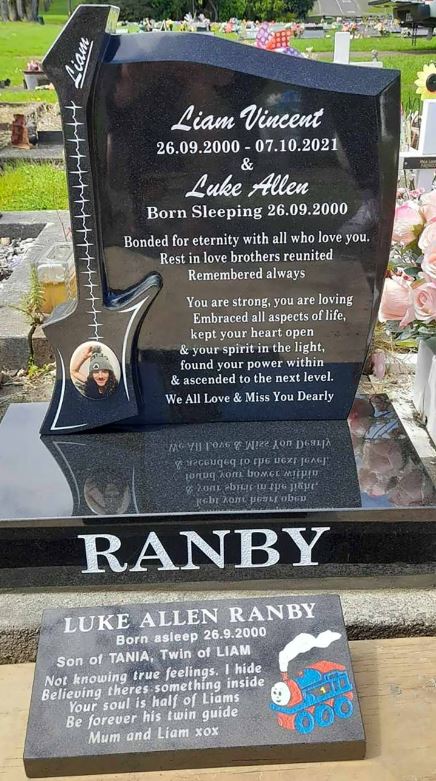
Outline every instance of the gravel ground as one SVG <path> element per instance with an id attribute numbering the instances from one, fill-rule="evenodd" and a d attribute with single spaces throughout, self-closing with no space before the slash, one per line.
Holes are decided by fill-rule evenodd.
<path id="1" fill-rule="evenodd" d="M 36 240 L 32 238 L 22 239 L 13 239 L 7 237 L 0 237 L 0 289 L 2 288 L 5 280 L 11 275 L 13 271 L 22 261 L 29 250 L 34 244 Z"/>
<path id="2" fill-rule="evenodd" d="M 15 373 L 8 373 L 0 371 L 0 422 L 3 417 L 9 405 L 13 403 L 25 403 L 47 401 L 51 399 L 55 376 L 54 367 L 48 371 L 45 371 L 38 375 L 31 378 L 22 370 Z"/>
<path id="3" fill-rule="evenodd" d="M 38 130 L 56 130 L 61 129 L 61 123 L 59 105 L 57 104 L 37 103 L 32 104 L 0 104 L 0 149 L 9 146 L 11 137 L 11 125 L 13 120 L 14 114 L 22 113 L 28 114 L 34 112 Z"/>

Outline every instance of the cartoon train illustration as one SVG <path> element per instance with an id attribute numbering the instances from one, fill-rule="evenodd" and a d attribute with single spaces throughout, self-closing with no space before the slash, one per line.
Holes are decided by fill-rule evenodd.
<path id="1" fill-rule="evenodd" d="M 293 679 L 288 677 L 287 672 L 281 672 L 282 680 L 272 686 L 270 708 L 277 713 L 278 724 L 283 728 L 305 734 L 311 733 L 316 726 L 322 728 L 331 726 L 336 718 L 343 719 L 349 719 L 353 712 L 353 701 L 352 685 L 348 673 L 343 665 L 329 661 L 321 660 L 304 669 Z"/>

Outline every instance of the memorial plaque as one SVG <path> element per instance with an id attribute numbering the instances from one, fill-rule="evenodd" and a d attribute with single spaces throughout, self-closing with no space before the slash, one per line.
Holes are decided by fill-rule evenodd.
<path id="1" fill-rule="evenodd" d="M 406 155 L 402 158 L 403 160 L 403 166 L 404 170 L 419 170 L 436 169 L 436 156 L 426 155 L 419 155 L 418 153 L 414 155 Z"/>
<path id="2" fill-rule="evenodd" d="M 365 739 L 339 596 L 299 596 L 173 603 L 158 603 L 45 611 L 41 630 L 24 755 L 26 774 L 36 777 L 220 765 L 355 759 L 364 757 Z"/>
<path id="3" fill-rule="evenodd" d="M 80 5 L 43 63 L 58 92 L 62 111 L 79 298 L 57 310 L 45 328 L 57 356 L 57 383 L 43 430 L 45 434 L 70 433 L 118 422 L 124 424 L 233 421 L 346 419 L 353 402 L 376 317 L 389 252 L 397 181 L 399 130 L 399 76 L 385 69 L 371 71 L 291 57 L 195 34 L 114 35 L 115 8 Z"/>

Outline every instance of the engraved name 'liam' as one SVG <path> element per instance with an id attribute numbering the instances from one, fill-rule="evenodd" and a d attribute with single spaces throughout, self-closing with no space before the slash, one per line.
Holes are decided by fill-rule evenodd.
<path id="1" fill-rule="evenodd" d="M 69 64 L 65 65 L 65 69 L 72 80 L 77 89 L 82 88 L 85 77 L 93 44 L 87 37 L 81 37 L 78 48 L 71 59 Z"/>
<path id="2" fill-rule="evenodd" d="M 324 107 L 310 114 L 303 114 L 297 113 L 271 114 L 269 110 L 252 104 L 241 110 L 238 118 L 244 120 L 244 126 L 246 130 L 272 128 L 318 128 L 321 124 L 324 113 Z M 195 105 L 191 104 L 184 112 L 176 124 L 171 125 L 171 130 L 178 130 L 186 132 L 194 130 L 210 130 L 231 129 L 235 127 L 236 121 L 235 116 L 216 116 L 212 114 L 204 115 L 203 111 L 197 111 Z"/>

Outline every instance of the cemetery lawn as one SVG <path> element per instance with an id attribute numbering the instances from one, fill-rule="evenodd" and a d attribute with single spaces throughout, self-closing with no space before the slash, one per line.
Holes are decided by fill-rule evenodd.
<path id="1" fill-rule="evenodd" d="M 10 78 L 12 87 L 21 87 L 23 83 L 23 71 L 31 58 L 41 60 L 62 29 L 62 24 L 51 24 L 41 25 L 24 21 L 16 22 L 0 23 L 0 80 Z M 57 98 L 54 91 L 46 90 L 40 90 L 33 92 L 23 91 L 17 92 L 10 89 L 0 89 L 0 102 L 31 102 L 35 101 L 56 102 Z"/>
<path id="2" fill-rule="evenodd" d="M 416 86 L 414 83 L 417 77 L 417 72 L 421 70 L 425 64 L 429 64 L 431 61 L 427 56 L 423 55 L 410 56 L 410 57 L 399 54 L 390 54 L 381 56 L 385 68 L 401 70 L 401 92 L 402 104 L 405 111 L 414 110 L 419 110 L 421 103 L 420 98 L 416 93 Z M 434 60 L 436 63 L 436 55 Z"/>
<path id="3" fill-rule="evenodd" d="M 53 0 L 49 12 L 43 13 L 46 22 L 44 26 L 29 22 L 0 23 L 0 79 L 10 78 L 14 89 L 0 90 L 0 102 L 43 102 L 54 103 L 58 100 L 55 91 L 41 90 L 32 92 L 16 89 L 22 86 L 23 78 L 22 72 L 30 58 L 41 59 L 62 29 L 62 23 L 66 20 L 64 0 Z M 380 52 L 380 58 L 386 67 L 399 69 L 402 73 L 402 101 L 406 107 L 417 101 L 414 83 L 417 73 L 424 65 L 436 60 L 436 36 L 431 41 L 419 39 L 413 48 L 410 39 L 390 35 L 379 38 L 351 40 L 351 59 L 358 58 L 370 59 L 370 52 L 374 49 Z M 309 48 L 324 61 L 332 58 L 334 45 L 334 35 L 327 38 L 317 39 L 293 40 L 292 45 L 302 53 Z M 238 40 L 237 34 L 215 33 L 220 37 L 229 40 Z M 74 7 L 78 2 L 73 2 Z"/>
<path id="4" fill-rule="evenodd" d="M 65 172 L 63 166 L 46 163 L 24 163 L 7 164 L 3 169 L 0 175 L 0 202 L 2 210 L 8 211 L 33 210 L 47 210 L 68 209 L 68 204 Z"/>
<path id="5" fill-rule="evenodd" d="M 351 42 L 351 53 L 360 52 L 370 52 L 374 50 L 386 52 L 401 52 L 409 54 L 416 54 L 418 51 L 423 53 L 427 52 L 431 57 L 436 58 L 436 37 L 429 41 L 421 38 L 417 40 L 416 46 L 412 46 L 411 40 L 406 38 L 402 38 L 396 35 L 389 35 L 378 38 L 371 38 L 353 39 Z M 292 46 L 300 51 L 305 51 L 306 48 L 312 48 L 314 52 L 333 52 L 334 48 L 334 34 L 323 39 L 298 39 L 292 41 Z"/>
<path id="6" fill-rule="evenodd" d="M 429 61 L 436 58 L 436 36 L 430 40 L 419 38 L 417 41 L 416 46 L 412 46 L 411 40 L 406 38 L 402 38 L 396 35 L 389 35 L 378 38 L 354 39 L 351 42 L 351 53 L 360 52 L 365 52 L 369 53 L 373 50 L 388 52 L 401 52 L 414 55 L 418 52 L 427 53 L 429 56 Z M 316 53 L 333 53 L 334 49 L 334 34 L 330 34 L 322 39 L 291 39 L 291 46 L 299 51 L 303 52 L 310 47 Z M 216 36 L 228 40 L 240 41 L 241 40 L 236 33 L 223 33 L 215 32 Z"/>
<path id="7" fill-rule="evenodd" d="M 42 15 L 46 24 L 58 23 L 63 24 L 67 21 L 68 17 L 67 9 L 68 5 L 67 0 L 51 0 L 50 7 L 46 12 L 40 5 L 40 15 Z M 81 2 L 85 2 L 87 0 L 71 0 L 71 6 L 73 11 Z"/>

